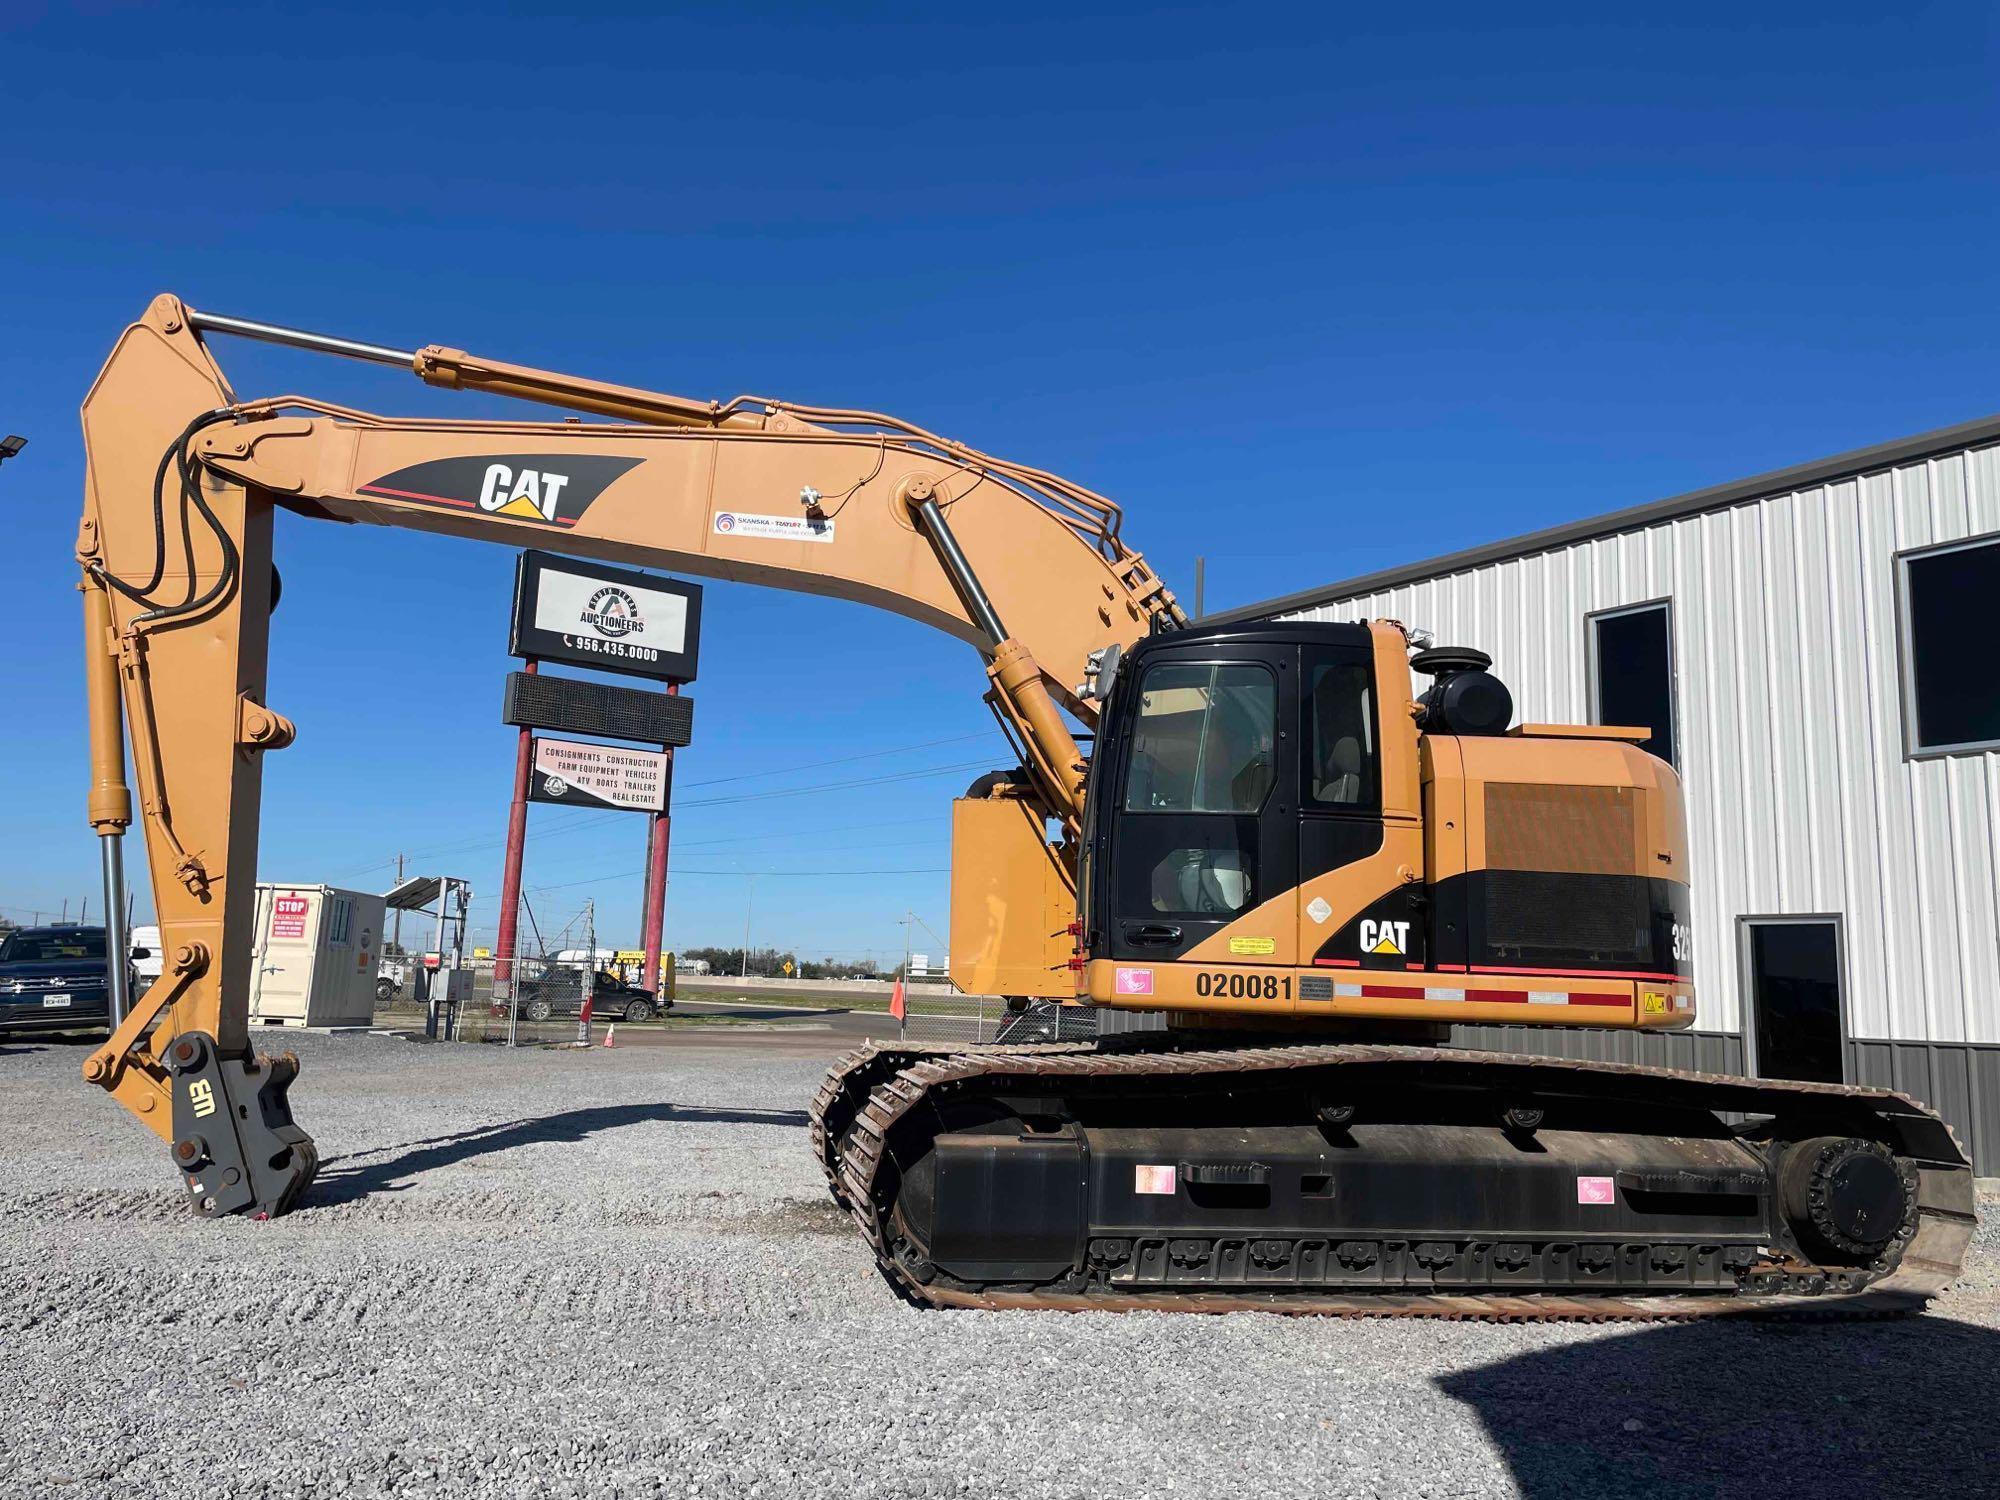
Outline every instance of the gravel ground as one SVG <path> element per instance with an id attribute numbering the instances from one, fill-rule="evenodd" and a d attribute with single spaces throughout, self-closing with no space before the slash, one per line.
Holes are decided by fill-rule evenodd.
<path id="1" fill-rule="evenodd" d="M 297 1104 L 327 1158 L 309 1205 L 283 1222 L 200 1224 L 184 1216 L 160 1146 L 78 1078 L 79 1045 L 0 1046 L 0 1349 L 0 1494 L 82 1496 L 1139 1496 L 1754 1495 L 1990 1491 L 2000 1470 L 2000 1250 L 1992 1199 L 1965 1283 L 1928 1315 L 1887 1323 L 1796 1326 L 1516 1327 L 1223 1316 L 922 1313 L 897 1302 L 827 1198 L 808 1151 L 803 1109 L 824 1063 L 757 1046 L 548 1054 L 306 1035 Z"/>

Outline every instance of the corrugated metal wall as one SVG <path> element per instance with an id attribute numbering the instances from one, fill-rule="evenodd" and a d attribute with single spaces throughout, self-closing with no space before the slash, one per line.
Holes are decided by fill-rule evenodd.
<path id="1" fill-rule="evenodd" d="M 2000 1043 L 2000 753 L 1909 761 L 1904 758 L 1894 556 L 1902 550 L 2000 531 L 2000 447 L 1985 445 L 1331 604 L 1301 616 L 1322 619 L 1397 618 L 1491 653 L 1524 721 L 1584 721 L 1589 715 L 1585 617 L 1597 610 L 1671 599 L 1683 767 L 1689 806 L 1700 1020 L 1705 1031 L 1740 1032 L 1739 916 L 1838 913 L 1843 921 L 1849 1035 L 1863 1041 Z"/>
<path id="2" fill-rule="evenodd" d="M 1729 1075 L 1742 1075 L 1746 1062 L 1741 1034 L 1704 1031 L 1657 1033 L 1520 1026 L 1454 1026 L 1452 1039 L 1456 1045 L 1593 1061 L 1631 1063 Z"/>

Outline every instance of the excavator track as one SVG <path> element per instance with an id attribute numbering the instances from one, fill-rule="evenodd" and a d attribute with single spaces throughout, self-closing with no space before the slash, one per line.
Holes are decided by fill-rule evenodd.
<path id="1" fill-rule="evenodd" d="M 1162 1310 L 1501 1321 L 1682 1321 L 1715 1317 L 1842 1319 L 1897 1316 L 1920 1309 L 1955 1278 L 1974 1225 L 1970 1161 L 1944 1121 L 1911 1097 L 1887 1091 L 1425 1047 L 1281 1042 L 1220 1047 L 1175 1033 L 1144 1033 L 1085 1043 L 998 1047 L 871 1044 L 835 1062 L 812 1105 L 812 1141 L 835 1198 L 853 1215 L 891 1286 L 916 1305 L 1004 1310 Z M 1742 1232 L 1690 1244 L 1685 1230 L 1656 1241 L 1625 1233 L 1538 1247 L 1524 1228 L 1459 1235 L 1323 1229 L 1316 1238 L 1250 1225 L 1211 1239 L 1166 1226 L 1150 1234 L 1081 1224 L 1068 1262 L 1037 1279 L 953 1275 L 925 1254 L 902 1199 L 908 1180 L 928 1183 L 926 1159 L 953 1119 L 974 1118 L 971 1156 L 1002 1163 L 983 1195 L 1038 1178 L 1005 1175 L 1008 1157 L 1051 1150 L 1065 1172 L 1064 1141 L 1081 1119 L 1150 1094 L 1167 1114 L 1219 1108 L 1267 1118 L 1281 1098 L 1354 1098 L 1379 1100 L 1442 1087 L 1461 1100 L 1547 1104 L 1550 1124 L 1542 1130 L 1493 1130 L 1528 1162 L 1586 1144 L 1608 1161 L 1634 1164 L 1585 1181 L 1616 1183 L 1616 1199 L 1751 1192 L 1754 1172 L 1715 1163 L 1769 1158 L 1772 1202 L 1784 1196 L 1795 1156 L 1835 1149 L 1772 1134 L 1770 1126 L 1721 1124 L 1747 1117 L 1861 1131 L 1842 1161 L 1893 1162 L 1904 1218 L 1884 1244 L 1821 1264 L 1782 1226 L 1753 1245 Z M 1703 1111 L 1715 1121 L 1705 1140 L 1645 1131 L 1558 1131 L 1563 1114 L 1611 1105 L 1680 1125 Z M 1024 1100 L 1069 1119 L 1009 1134 L 1002 1102 Z M 1260 1162 L 1208 1166 L 1216 1194 L 1244 1191 Z M 1026 1201 L 995 1210 L 987 1231 L 1006 1239 Z M 1644 1282 L 1595 1291 L 1575 1283 L 1591 1275 Z M 1193 1196 L 1199 1168 L 1182 1159 L 1180 1193 Z M 1225 1130 L 1216 1137 L 1255 1142 L 1255 1131 Z M 1328 1137 L 1354 1146 L 1346 1119 Z M 1380 1289 L 1348 1284 L 1374 1269 Z M 1497 1198 L 1507 1200 L 1516 1181 L 1505 1175 Z"/>

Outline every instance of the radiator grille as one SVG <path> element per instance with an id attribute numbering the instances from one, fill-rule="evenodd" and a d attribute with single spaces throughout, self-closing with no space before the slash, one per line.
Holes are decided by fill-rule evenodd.
<path id="1" fill-rule="evenodd" d="M 1484 958 L 1561 965 L 1579 962 L 1637 967 L 1653 967 L 1652 926 L 1646 880 L 1632 876 L 1580 879 L 1570 875 L 1514 870 L 1491 870 L 1482 877 Z"/>
<path id="2" fill-rule="evenodd" d="M 1486 864 L 1491 869 L 1586 874 L 1631 875 L 1640 869 L 1637 828 L 1637 795 L 1631 787 L 1488 783 L 1484 793 Z"/>

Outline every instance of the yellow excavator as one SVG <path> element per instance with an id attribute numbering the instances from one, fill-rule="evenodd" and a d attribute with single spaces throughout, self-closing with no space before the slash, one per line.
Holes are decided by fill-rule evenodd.
<path id="1" fill-rule="evenodd" d="M 297 1062 L 255 1054 L 246 1021 L 262 758 L 295 736 L 265 692 L 274 513 L 438 532 L 864 601 L 933 625 L 975 645 L 1015 765 L 983 777 L 954 805 L 951 934 L 955 981 L 968 991 L 1166 1014 L 1169 1026 L 1088 1043 L 971 1047 L 871 1045 L 835 1063 L 812 1106 L 813 1150 L 896 1290 L 928 1306 L 1229 1308 L 1480 1317 L 1683 1317 L 1713 1312 L 1884 1311 L 1919 1306 L 1954 1276 L 1974 1225 L 1970 1162 L 1935 1112 L 1896 1092 L 1481 1053 L 1447 1046 L 1455 1022 L 1630 1029 L 1688 1027 L 1695 1017 L 1682 795 L 1672 769 L 1637 748 L 1645 729 L 1513 723 L 1512 699 L 1483 654 L 1399 625 L 1190 618 L 1122 534 L 1120 508 L 1089 489 L 878 414 L 759 398 L 695 401 L 427 347 L 401 350 L 202 312 L 164 295 L 124 332 L 82 406 L 89 471 L 79 541 L 93 772 L 88 810 L 113 884 L 133 808 L 124 768 L 128 733 L 165 962 L 83 1071 L 161 1137 L 196 1214 L 283 1214 L 307 1191 L 318 1157 L 288 1102 Z M 397 366 L 433 385 L 504 395 L 605 419 L 511 422 L 382 417 L 298 394 L 246 400 L 232 392 L 209 346 L 227 334 Z"/>

